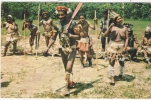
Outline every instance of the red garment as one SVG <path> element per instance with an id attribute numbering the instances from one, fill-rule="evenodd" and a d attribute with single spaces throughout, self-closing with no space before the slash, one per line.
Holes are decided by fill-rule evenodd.
<path id="1" fill-rule="evenodd" d="M 79 42 L 78 45 L 79 50 L 85 52 L 89 51 L 89 45 L 90 44 L 86 43 Z"/>

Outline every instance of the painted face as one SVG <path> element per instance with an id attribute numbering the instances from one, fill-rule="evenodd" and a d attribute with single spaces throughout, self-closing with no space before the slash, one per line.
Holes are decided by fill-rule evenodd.
<path id="1" fill-rule="evenodd" d="M 122 24 L 123 19 L 120 17 L 122 16 L 118 16 L 116 20 L 117 25 L 118 24 Z"/>
<path id="2" fill-rule="evenodd" d="M 61 21 L 62 20 L 64 19 L 66 15 L 65 12 L 61 11 L 59 11 L 58 13 L 58 17 Z"/>
<path id="3" fill-rule="evenodd" d="M 79 20 L 80 20 L 81 23 L 84 23 L 85 19 L 85 17 L 84 16 L 80 16 Z"/>

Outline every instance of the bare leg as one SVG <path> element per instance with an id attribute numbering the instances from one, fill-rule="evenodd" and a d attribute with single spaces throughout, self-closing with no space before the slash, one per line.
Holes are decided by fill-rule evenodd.
<path id="1" fill-rule="evenodd" d="M 110 80 L 111 78 L 111 83 L 109 84 L 114 85 L 115 84 L 114 79 L 114 69 L 115 61 L 114 57 L 115 59 L 114 55 L 113 55 L 110 60 L 109 62 L 108 71 Z"/>
<path id="2" fill-rule="evenodd" d="M 147 50 L 143 50 L 144 55 L 145 59 L 148 63 L 149 64 L 151 64 L 149 60 L 149 57 L 147 55 Z"/>
<path id="3" fill-rule="evenodd" d="M 81 65 L 81 68 L 84 68 L 83 58 L 84 52 L 80 51 L 79 52 Z"/>
<path id="4" fill-rule="evenodd" d="M 49 43 L 49 41 L 50 37 L 46 37 L 45 35 L 46 47 L 48 47 Z"/>
<path id="5" fill-rule="evenodd" d="M 63 62 L 66 74 L 65 78 L 66 82 L 66 85 L 64 93 L 65 95 L 68 94 L 69 94 L 70 78 L 70 74 L 72 74 L 73 63 L 74 63 L 75 58 L 76 54 L 76 50 L 73 50 L 72 52 L 67 55 L 63 53 L 65 52 L 61 51 L 62 60 Z"/>
<path id="6" fill-rule="evenodd" d="M 87 59 L 89 63 L 89 66 L 92 67 L 92 60 L 91 62 L 92 58 L 89 51 L 85 53 L 87 53 Z"/>
<path id="7" fill-rule="evenodd" d="M 125 66 L 124 61 L 119 61 L 120 66 L 120 70 L 119 79 L 122 79 L 123 73 Z"/>
<path id="8" fill-rule="evenodd" d="M 14 55 L 17 49 L 17 41 L 14 41 L 13 44 L 13 55 Z"/>
<path id="9" fill-rule="evenodd" d="M 10 41 L 6 41 L 4 51 L 3 57 L 7 55 L 6 54 L 9 44 L 10 46 Z"/>

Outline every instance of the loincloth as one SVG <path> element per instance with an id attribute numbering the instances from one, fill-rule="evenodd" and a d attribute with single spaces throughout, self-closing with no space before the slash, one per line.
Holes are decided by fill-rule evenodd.
<path id="1" fill-rule="evenodd" d="M 64 54 L 68 54 L 72 52 L 72 51 L 76 51 L 76 47 L 77 49 L 76 45 L 73 45 L 69 47 L 61 47 L 61 48 L 64 53 Z"/>
<path id="2" fill-rule="evenodd" d="M 124 41 L 117 42 L 111 41 L 110 40 L 109 46 L 107 50 L 107 52 L 114 53 L 122 53 L 124 46 Z"/>
<path id="3" fill-rule="evenodd" d="M 17 33 L 11 34 L 10 33 L 6 35 L 6 41 L 11 41 L 9 42 L 17 41 L 20 37 Z"/>
<path id="4" fill-rule="evenodd" d="M 76 46 L 80 49 L 79 50 L 84 52 L 89 51 L 89 38 L 88 37 L 86 38 L 81 38 L 79 42 L 78 40 L 78 46 Z"/>
<path id="5" fill-rule="evenodd" d="M 52 30 L 48 32 L 44 32 L 44 36 L 46 37 L 50 37 L 54 35 L 52 34 L 58 31 L 55 30 Z"/>
<path id="6" fill-rule="evenodd" d="M 125 55 L 121 52 L 123 52 L 124 45 L 124 41 L 117 42 L 111 41 L 110 40 L 109 47 L 108 46 L 107 51 L 106 56 L 108 60 L 110 59 L 115 60 L 124 61 L 125 59 Z"/>

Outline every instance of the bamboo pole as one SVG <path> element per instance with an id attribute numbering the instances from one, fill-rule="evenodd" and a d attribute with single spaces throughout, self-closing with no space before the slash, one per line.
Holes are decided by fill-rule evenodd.
<path id="1" fill-rule="evenodd" d="M 37 34 L 36 37 L 36 59 L 37 57 L 38 47 L 39 39 L 39 35 L 41 34 Z M 38 11 L 38 32 L 39 30 L 39 22 L 40 18 L 39 20 L 40 12 L 40 4 L 39 2 Z"/>
<path id="2" fill-rule="evenodd" d="M 108 4 L 108 12 L 107 25 L 107 30 L 109 28 L 109 24 L 110 16 L 110 4 Z M 108 37 L 106 37 L 106 44 L 108 44 L 108 40 L 107 42 Z"/>
<path id="3" fill-rule="evenodd" d="M 123 12 L 122 10 L 123 14 L 123 24 L 124 22 L 124 3 L 122 3 L 122 8 Z"/>
<path id="4" fill-rule="evenodd" d="M 97 40 L 98 40 L 97 27 L 97 22 L 93 23 L 95 24 L 95 28 L 96 40 L 96 69 L 98 72 L 98 44 Z M 97 19 L 96 15 L 96 11 L 95 9 L 94 15 L 95 15 L 94 19 L 96 20 Z"/>
<path id="5" fill-rule="evenodd" d="M 4 33 L 4 29 L 3 24 L 4 18 L 3 14 L 4 16 L 4 10 L 2 10 L 2 16 L 1 14 L 2 18 L 2 35 Z"/>
<path id="6" fill-rule="evenodd" d="M 26 56 L 26 32 L 25 23 L 24 26 L 24 56 Z M 26 16 L 24 12 L 24 22 L 26 20 Z"/>

